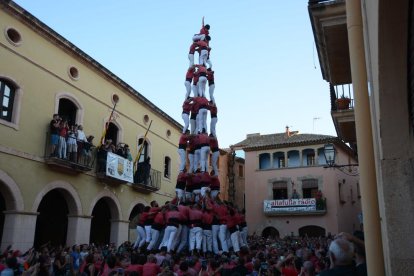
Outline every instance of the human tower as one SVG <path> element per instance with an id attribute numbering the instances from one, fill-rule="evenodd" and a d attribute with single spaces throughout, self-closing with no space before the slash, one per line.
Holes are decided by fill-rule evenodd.
<path id="1" fill-rule="evenodd" d="M 183 105 L 182 117 L 184 121 L 184 126 L 179 140 L 178 151 L 181 159 L 176 187 L 176 197 L 171 201 L 160 207 L 156 201 L 151 202 L 151 206 L 146 206 L 140 215 L 137 226 L 137 239 L 133 247 L 151 252 L 164 249 L 168 252 L 215 253 L 213 254 L 225 253 L 230 251 L 239 252 L 242 247 L 247 245 L 247 227 L 244 214 L 235 208 L 232 204 L 221 201 L 219 197 L 220 186 L 217 163 L 219 156 L 219 150 L 215 128 L 217 121 L 217 109 L 214 97 L 214 74 L 210 57 L 210 46 L 209 25 L 204 25 L 204 20 L 200 32 L 194 35 L 188 56 L 189 64 L 185 81 L 186 93 Z M 209 112 L 211 117 L 209 130 L 211 134 L 207 134 L 207 117 Z M 206 98 L 205 92 L 207 83 L 209 87 L 209 99 Z M 194 55 L 197 51 L 199 59 L 197 64 L 194 63 Z M 211 168 L 210 172 L 208 161 L 211 153 Z"/>

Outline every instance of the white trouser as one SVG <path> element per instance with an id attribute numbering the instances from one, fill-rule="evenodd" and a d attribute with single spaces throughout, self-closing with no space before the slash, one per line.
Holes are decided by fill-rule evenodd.
<path id="1" fill-rule="evenodd" d="M 194 42 L 202 40 L 205 40 L 205 34 L 195 34 L 192 39 Z"/>
<path id="2" fill-rule="evenodd" d="M 211 101 L 215 104 L 214 92 L 215 88 L 215 84 L 211 84 L 210 86 L 209 84 L 209 95 L 210 101 Z"/>
<path id="3" fill-rule="evenodd" d="M 216 137 L 217 137 L 216 132 L 216 126 L 218 119 L 217 117 L 212 117 L 210 121 L 210 133 L 214 135 Z"/>
<path id="4" fill-rule="evenodd" d="M 193 66 L 194 64 L 194 54 L 188 54 L 189 63 L 189 67 Z"/>
<path id="5" fill-rule="evenodd" d="M 186 89 L 186 93 L 185 98 L 186 99 L 188 98 L 191 92 L 191 82 L 186 80 L 184 84 Z"/>
<path id="6" fill-rule="evenodd" d="M 242 228 L 240 234 L 242 242 L 241 241 L 241 246 L 248 246 L 247 239 L 248 234 L 248 230 L 247 226 L 246 226 Z"/>
<path id="7" fill-rule="evenodd" d="M 236 252 L 236 253 L 240 251 L 239 238 L 239 231 L 234 231 L 236 232 L 231 233 L 230 237 L 232 244 L 234 252 Z"/>
<path id="8" fill-rule="evenodd" d="M 197 149 L 195 150 L 194 159 L 194 168 L 193 168 L 195 172 L 199 167 L 200 165 L 200 153 L 201 149 Z"/>
<path id="9" fill-rule="evenodd" d="M 143 246 L 146 240 L 145 230 L 144 227 L 138 225 L 136 229 L 137 233 L 137 238 L 134 245 L 134 248 L 139 248 Z"/>
<path id="10" fill-rule="evenodd" d="M 176 188 L 175 191 L 176 191 L 176 195 L 178 199 L 180 202 L 184 202 L 185 200 L 185 191 L 182 189 Z"/>
<path id="11" fill-rule="evenodd" d="M 175 236 L 177 232 L 177 227 L 170 225 L 165 228 L 165 229 L 163 238 L 161 244 L 159 245 L 159 249 L 160 249 L 165 246 L 166 248 L 167 246 L 167 252 L 170 252 L 172 249 L 173 242 L 175 238 Z"/>
<path id="12" fill-rule="evenodd" d="M 212 199 L 218 198 L 217 197 L 220 192 L 219 190 L 211 190 L 210 195 Z"/>
<path id="13" fill-rule="evenodd" d="M 209 230 L 203 229 L 203 237 L 202 241 L 203 247 L 203 251 L 204 253 L 208 252 L 212 252 L 212 230 Z"/>
<path id="14" fill-rule="evenodd" d="M 199 64 L 202 65 L 206 66 L 207 62 L 208 55 L 208 51 L 206 49 L 202 49 L 204 50 L 201 50 L 199 57 Z"/>
<path id="15" fill-rule="evenodd" d="M 152 229 L 151 227 L 151 240 L 147 248 L 147 250 L 152 250 L 156 245 L 156 244 L 158 241 L 160 235 L 160 231 L 155 229 Z"/>
<path id="16" fill-rule="evenodd" d="M 213 250 L 214 254 L 219 254 L 218 237 L 220 226 L 218 225 L 212 225 L 212 240 Z"/>
<path id="17" fill-rule="evenodd" d="M 189 162 L 189 172 L 191 173 L 195 171 L 195 166 L 194 159 L 195 155 L 194 153 L 190 153 L 188 154 Z"/>
<path id="18" fill-rule="evenodd" d="M 207 146 L 205 146 L 201 147 L 200 152 L 200 168 L 202 172 L 204 172 L 208 171 L 208 157 L 210 150 L 210 148 L 208 144 Z"/>
<path id="19" fill-rule="evenodd" d="M 178 151 L 179 157 L 180 155 L 180 160 L 179 171 L 183 171 L 185 169 L 186 165 L 186 150 L 181 148 L 179 148 Z"/>
<path id="20" fill-rule="evenodd" d="M 228 252 L 228 247 L 226 238 L 227 232 L 227 225 L 223 224 L 221 224 L 219 230 L 219 241 L 220 239 L 221 247 L 223 252 Z"/>
<path id="21" fill-rule="evenodd" d="M 209 193 L 210 189 L 209 187 L 201 187 L 200 192 L 202 198 L 205 198 L 207 193 L 208 191 Z"/>
<path id="22" fill-rule="evenodd" d="M 67 155 L 67 146 L 66 142 L 65 137 L 59 136 L 58 150 L 58 154 L 59 158 L 63 158 L 66 159 Z"/>
<path id="23" fill-rule="evenodd" d="M 196 85 L 192 84 L 194 85 L 192 85 L 193 97 L 198 97 L 199 93 L 198 88 L 198 84 Z"/>
<path id="24" fill-rule="evenodd" d="M 207 133 L 207 120 L 208 110 L 206 108 L 202 108 L 198 110 L 200 111 L 199 112 L 197 116 L 197 131 L 201 133 L 204 128 Z"/>
<path id="25" fill-rule="evenodd" d="M 191 130 L 190 132 L 191 134 L 195 134 L 197 130 L 195 129 L 197 129 L 196 126 L 196 118 L 194 119 L 190 118 L 190 126 Z"/>
<path id="26" fill-rule="evenodd" d="M 180 224 L 177 229 L 177 231 L 175 235 L 174 239 L 171 246 L 171 250 L 173 250 L 177 249 L 178 246 L 180 242 L 181 233 L 182 229 L 182 225 Z"/>
<path id="27" fill-rule="evenodd" d="M 201 249 L 202 241 L 202 228 L 200 227 L 194 227 L 190 229 L 189 240 L 189 250 L 191 251 L 195 249 L 199 250 Z"/>
<path id="28" fill-rule="evenodd" d="M 187 245 L 188 244 L 188 240 L 189 230 L 187 225 L 182 225 L 182 228 L 180 234 L 180 238 L 179 242 L 180 242 L 177 249 L 177 252 L 181 252 Z"/>
<path id="29" fill-rule="evenodd" d="M 193 190 L 192 194 L 193 194 L 195 202 L 198 202 L 200 199 L 201 189 L 197 189 Z"/>
<path id="30" fill-rule="evenodd" d="M 206 63 L 210 66 L 209 67 L 207 67 L 211 69 L 212 67 L 212 63 L 209 57 L 208 55 Z"/>
<path id="31" fill-rule="evenodd" d="M 212 153 L 212 158 L 211 156 L 212 160 L 211 161 L 214 172 L 214 175 L 218 175 L 218 167 L 217 163 L 219 158 L 219 152 L 218 150 Z"/>
<path id="32" fill-rule="evenodd" d="M 148 244 L 151 240 L 151 229 L 152 229 L 151 225 L 145 225 L 144 228 L 145 228 L 146 240 L 145 240 Z"/>
<path id="33" fill-rule="evenodd" d="M 186 202 L 191 202 L 193 195 L 193 193 L 191 192 L 187 192 L 186 190 L 185 194 Z"/>
<path id="34" fill-rule="evenodd" d="M 184 133 L 188 130 L 189 124 L 190 123 L 189 114 L 185 113 L 182 113 L 182 118 L 184 122 L 184 125 L 182 133 Z"/>
<path id="35" fill-rule="evenodd" d="M 198 86 L 198 90 L 199 96 L 205 97 L 205 89 L 207 81 L 207 78 L 205 76 L 201 76 L 199 77 Z"/>

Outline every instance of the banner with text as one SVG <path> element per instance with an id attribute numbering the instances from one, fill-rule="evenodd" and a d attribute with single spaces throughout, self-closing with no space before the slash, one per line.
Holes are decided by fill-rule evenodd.
<path id="1" fill-rule="evenodd" d="M 308 198 L 304 199 L 299 199 L 277 200 L 265 200 L 264 203 L 264 212 L 267 213 L 281 213 L 285 212 L 304 211 L 315 211 L 316 209 L 316 199 L 314 198 Z"/>
<path id="2" fill-rule="evenodd" d="M 130 161 L 120 156 L 113 153 L 107 152 L 107 156 L 106 175 L 115 178 L 126 181 L 132 183 L 133 183 L 133 162 Z"/>

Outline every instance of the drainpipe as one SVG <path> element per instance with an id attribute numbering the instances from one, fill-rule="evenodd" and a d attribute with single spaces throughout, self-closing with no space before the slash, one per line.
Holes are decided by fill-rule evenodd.
<path id="1" fill-rule="evenodd" d="M 361 0 L 347 0 L 346 5 L 347 23 L 351 71 L 355 102 L 355 118 L 360 178 L 360 188 L 362 200 L 363 219 L 364 227 L 368 275 L 372 275 L 381 276 L 385 275 L 383 251 L 381 233 L 381 226 L 379 210 L 376 177 L 376 173 L 374 153 L 370 107 L 367 82 L 367 72 L 365 58 L 363 32 L 363 27 L 361 11 Z"/>

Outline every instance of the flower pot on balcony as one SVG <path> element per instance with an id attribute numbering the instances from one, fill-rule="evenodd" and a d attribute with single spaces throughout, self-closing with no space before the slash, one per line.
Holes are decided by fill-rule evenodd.
<path id="1" fill-rule="evenodd" d="M 344 98 L 340 98 L 336 100 L 337 109 L 340 110 L 344 110 L 349 109 L 349 105 L 351 101 L 349 98 L 342 97 Z"/>

